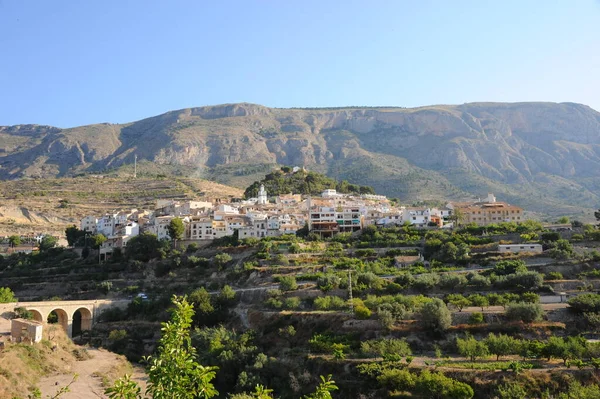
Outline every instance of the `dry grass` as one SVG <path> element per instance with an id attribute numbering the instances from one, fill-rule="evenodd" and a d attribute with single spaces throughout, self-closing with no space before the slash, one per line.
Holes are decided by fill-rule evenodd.
<path id="1" fill-rule="evenodd" d="M 7 343 L 4 351 L 0 353 L 0 399 L 27 397 L 35 388 L 41 377 L 56 372 L 67 372 L 76 360 L 73 354 L 76 347 L 67 337 L 63 330 L 55 327 L 44 332 L 44 341 L 34 345 L 26 344 Z M 52 348 L 56 343 L 56 348 L 53 352 Z"/>
<path id="2" fill-rule="evenodd" d="M 0 235 L 27 234 L 44 232 L 62 236 L 66 227 L 72 224 L 78 225 L 81 218 L 88 215 L 100 215 L 106 212 L 131 209 L 153 209 L 156 199 L 160 198 L 206 200 L 213 200 L 217 198 L 239 197 L 243 194 L 242 190 L 199 179 L 174 177 L 166 179 L 143 177 L 136 179 L 125 177 L 110 177 L 86 176 L 74 178 L 44 179 L 9 181 L 0 181 Z"/>
<path id="3" fill-rule="evenodd" d="M 110 369 L 106 371 L 97 371 L 93 373 L 93 376 L 101 378 L 103 387 L 108 387 L 112 386 L 115 381 L 125 375 L 132 375 L 134 371 L 133 367 L 125 357 L 121 355 L 117 355 L 115 363 L 111 365 Z"/>

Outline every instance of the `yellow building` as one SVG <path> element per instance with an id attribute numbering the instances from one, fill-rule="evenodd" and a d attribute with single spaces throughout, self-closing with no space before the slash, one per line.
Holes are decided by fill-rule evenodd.
<path id="1" fill-rule="evenodd" d="M 491 192 L 485 200 L 472 203 L 451 203 L 447 205 L 453 209 L 453 213 L 457 213 L 461 215 L 460 224 L 467 224 L 474 223 L 480 226 L 485 226 L 491 224 L 495 224 L 503 222 L 514 222 L 519 223 L 525 220 L 524 216 L 524 212 L 522 208 L 503 202 L 498 202 Z"/>

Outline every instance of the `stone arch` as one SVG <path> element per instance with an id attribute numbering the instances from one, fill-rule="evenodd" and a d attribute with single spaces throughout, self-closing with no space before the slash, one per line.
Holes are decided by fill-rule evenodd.
<path id="1" fill-rule="evenodd" d="M 33 316 L 33 320 L 40 322 L 45 323 L 46 321 L 42 314 L 39 310 L 35 309 L 27 309 L 27 311 L 31 312 Z"/>
<path id="2" fill-rule="evenodd" d="M 53 313 L 57 314 L 58 320 L 58 324 L 61 325 L 70 338 L 71 336 L 71 319 L 70 319 L 68 314 L 64 309 L 60 308 L 54 308 L 48 312 L 48 317 Z"/>
<path id="3" fill-rule="evenodd" d="M 72 335 L 75 336 L 79 335 L 82 331 L 86 331 L 91 330 L 92 326 L 92 318 L 93 320 L 92 312 L 86 307 L 80 307 L 73 312 L 72 319 Z"/>

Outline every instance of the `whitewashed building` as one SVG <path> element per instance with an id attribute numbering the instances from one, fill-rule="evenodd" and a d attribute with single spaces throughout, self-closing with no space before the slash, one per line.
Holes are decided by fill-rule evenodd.
<path id="1" fill-rule="evenodd" d="M 500 244 L 498 247 L 498 251 L 502 253 L 526 253 L 524 252 L 533 253 L 543 253 L 543 248 L 541 244 L 533 243 L 527 243 L 525 244 Z"/>

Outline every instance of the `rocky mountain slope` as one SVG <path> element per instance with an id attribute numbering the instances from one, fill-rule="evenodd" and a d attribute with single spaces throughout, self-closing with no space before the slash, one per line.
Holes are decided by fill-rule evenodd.
<path id="1" fill-rule="evenodd" d="M 491 190 L 500 198 L 546 214 L 577 213 L 600 205 L 600 114 L 587 106 L 573 103 L 480 103 L 412 108 L 372 108 L 276 109 L 244 103 L 177 110 L 129 124 L 99 124 L 66 129 L 33 125 L 0 127 L 0 178 L 51 177 L 116 169 L 132 164 L 135 153 L 142 165 L 151 163 L 187 175 L 206 178 L 242 187 L 261 176 L 275 164 L 302 166 L 359 184 L 371 185 L 379 192 L 408 201 L 442 198 L 461 198 L 484 195 Z"/>

